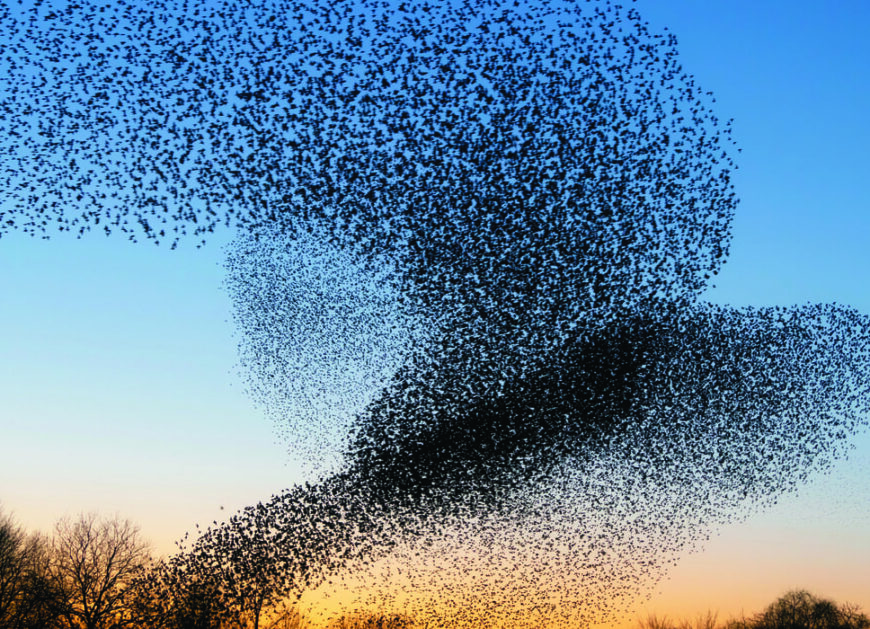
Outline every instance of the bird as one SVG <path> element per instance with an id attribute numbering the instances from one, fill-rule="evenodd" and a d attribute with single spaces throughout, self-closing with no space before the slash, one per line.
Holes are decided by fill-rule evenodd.
<path id="1" fill-rule="evenodd" d="M 60 13 L 38 3 L 0 13 L 4 34 L 0 169 L 5 196 L 0 238 L 16 230 L 36 236 L 93 230 L 163 245 L 202 244 L 223 227 L 237 230 L 225 264 L 249 387 L 316 470 L 310 479 L 208 526 L 151 572 L 151 584 L 177 602 L 201 588 L 227 613 L 244 608 L 256 593 L 263 604 L 296 597 L 359 573 L 370 577 L 360 600 L 389 601 L 396 583 L 379 572 L 392 560 L 414 584 L 415 613 L 451 609 L 448 625 L 477 626 L 500 617 L 511 625 L 567 627 L 610 618 L 664 575 L 674 559 L 698 544 L 705 528 L 788 490 L 844 452 L 844 438 L 866 424 L 870 362 L 867 316 L 845 307 L 824 305 L 786 309 L 721 307 L 703 301 L 703 292 L 727 258 L 737 199 L 732 181 L 736 148 L 710 97 L 681 66 L 674 38 L 652 32 L 637 10 L 606 1 L 540 0 L 390 3 L 371 0 L 305 0 L 125 3 L 82 0 Z"/>

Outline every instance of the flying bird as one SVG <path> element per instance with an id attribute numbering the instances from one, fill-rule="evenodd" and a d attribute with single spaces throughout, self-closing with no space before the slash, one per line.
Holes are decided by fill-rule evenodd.
<path id="1" fill-rule="evenodd" d="M 203 242 L 221 226 L 238 230 L 225 264 L 243 360 L 255 398 L 272 412 L 318 474 L 207 529 L 150 575 L 161 606 L 206 595 L 222 612 L 260 615 L 265 606 L 361 571 L 377 586 L 359 596 L 392 597 L 391 560 L 414 585 L 420 611 L 450 608 L 454 626 L 499 618 L 534 625 L 570 626 L 607 618 L 662 576 L 672 560 L 699 542 L 705 528 L 728 519 L 749 503 L 763 504 L 843 453 L 847 438 L 867 422 L 868 317 L 838 305 L 769 310 L 728 308 L 705 304 L 700 296 L 727 257 L 736 198 L 731 180 L 735 147 L 706 94 L 680 66 L 674 37 L 651 32 L 637 11 L 608 2 L 451 0 L 439 3 L 362 0 L 268 0 L 196 3 L 85 0 L 60 11 L 40 3 L 0 8 L 0 25 L 8 35 L 1 60 L 0 180 L 6 193 L 0 236 L 16 230 L 37 236 L 94 230 L 157 243 Z"/>

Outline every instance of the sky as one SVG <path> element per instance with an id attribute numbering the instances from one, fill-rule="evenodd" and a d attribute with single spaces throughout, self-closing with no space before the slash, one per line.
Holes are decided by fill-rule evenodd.
<path id="1" fill-rule="evenodd" d="M 870 17 L 870 5 L 864 2 L 750 1 L 709 2 L 642 0 L 637 6 L 656 31 L 666 27 L 677 36 L 682 62 L 704 88 L 714 92 L 720 116 L 733 119 L 734 136 L 741 149 L 735 183 L 740 202 L 734 220 L 731 254 L 707 300 L 730 305 L 790 305 L 811 302 L 839 302 L 870 313 L 870 291 L 864 278 L 870 270 L 870 180 L 865 176 L 870 169 L 870 123 L 865 113 L 870 110 L 870 46 L 862 26 Z M 774 508 L 719 531 L 702 552 L 684 558 L 638 612 L 683 617 L 712 610 L 724 617 L 756 612 L 790 588 L 803 588 L 838 601 L 851 601 L 870 608 L 870 441 L 866 433 L 856 440 L 852 457 L 796 494 L 783 497 Z"/>
<path id="2" fill-rule="evenodd" d="M 300 462 L 290 460 L 274 426 L 248 398 L 240 369 L 230 300 L 223 287 L 223 246 L 233 235 L 226 230 L 200 250 L 188 241 L 176 250 L 94 233 L 82 239 L 56 234 L 49 242 L 16 233 L 0 239 L 0 506 L 28 528 L 49 531 L 57 517 L 89 510 L 121 515 L 138 523 L 159 554 L 172 552 L 173 542 L 199 523 L 204 525 L 294 484 L 301 478 Z M 675 32 L 683 65 L 705 89 L 714 91 L 718 116 L 731 119 L 740 152 L 734 184 L 741 201 L 735 217 L 731 255 L 706 299 L 728 305 L 791 305 L 812 302 L 839 302 L 870 314 L 870 293 L 863 278 L 870 270 L 870 158 L 866 149 L 870 144 L 870 44 L 865 33 L 870 7 L 866 2 L 638 0 L 637 7 L 655 30 Z M 723 617 L 757 611 L 787 590 L 796 587 L 870 607 L 870 435 L 857 437 L 852 457 L 766 511 L 720 529 L 700 551 L 684 557 L 623 623 L 628 626 L 647 613 L 683 617 L 714 609 Z"/>

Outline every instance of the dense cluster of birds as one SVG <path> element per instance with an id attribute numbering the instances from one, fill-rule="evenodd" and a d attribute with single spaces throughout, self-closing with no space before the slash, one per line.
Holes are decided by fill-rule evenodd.
<path id="1" fill-rule="evenodd" d="M 310 466 L 312 478 L 203 532 L 170 561 L 157 581 L 177 592 L 208 592 L 209 600 L 231 599 L 249 612 L 286 596 L 331 602 L 351 592 L 357 604 L 391 605 L 452 623 L 572 626 L 604 619 L 630 603 L 714 526 L 792 488 L 842 454 L 866 417 L 870 384 L 870 319 L 842 306 L 740 309 L 709 305 L 700 297 L 727 257 L 730 223 L 737 203 L 730 179 L 734 152 L 728 129 L 712 112 L 712 99 L 680 68 L 673 36 L 650 33 L 637 10 L 609 3 L 565 0 L 259 0 L 167 3 L 156 0 L 84 0 L 61 7 L 38 1 L 0 6 L 3 37 L 0 133 L 0 235 L 16 229 L 36 235 L 96 229 L 174 246 L 185 238 L 203 241 L 222 224 L 239 230 L 225 264 L 252 395 L 282 422 L 287 439 Z"/>

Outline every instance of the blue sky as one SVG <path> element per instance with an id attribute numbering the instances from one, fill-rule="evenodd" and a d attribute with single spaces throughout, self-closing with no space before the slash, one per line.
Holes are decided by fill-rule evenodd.
<path id="1" fill-rule="evenodd" d="M 730 305 L 789 305 L 810 302 L 840 302 L 870 314 L 870 290 L 864 276 L 870 271 L 870 158 L 870 122 L 865 114 L 870 110 L 870 46 L 864 29 L 870 18 L 870 3 L 851 1 L 823 3 L 806 1 L 708 2 L 645 0 L 637 6 L 656 30 L 666 26 L 677 35 L 683 66 L 717 98 L 717 112 L 724 118 L 733 118 L 734 137 L 741 148 L 735 182 L 740 202 L 735 218 L 731 254 L 707 299 Z M 865 434 L 857 440 L 853 456 L 794 496 L 784 496 L 774 508 L 722 530 L 700 553 L 684 558 L 645 607 L 653 612 L 689 615 L 716 608 L 724 615 L 755 611 L 789 588 L 803 587 L 838 600 L 850 600 L 870 608 L 870 533 L 870 438 Z"/>
<path id="2" fill-rule="evenodd" d="M 220 286 L 223 279 L 221 240 L 232 237 L 227 231 L 201 250 L 186 242 L 177 250 L 93 234 L 81 240 L 58 235 L 48 242 L 13 233 L 0 241 L 0 505 L 28 527 L 48 529 L 58 516 L 83 510 L 117 513 L 138 522 L 160 551 L 168 552 L 183 532 L 287 487 L 301 477 L 270 423 L 246 396 L 238 369 L 230 300 Z M 864 2 L 639 0 L 637 7 L 656 31 L 666 26 L 677 35 L 683 64 L 704 88 L 715 92 L 719 116 L 734 119 L 734 136 L 742 150 L 735 182 L 741 202 L 735 219 L 731 255 L 708 299 L 730 305 L 780 305 L 837 301 L 870 313 L 870 291 L 864 278 L 870 270 L 870 121 L 870 42 L 866 36 L 870 5 Z M 784 497 L 772 510 L 721 530 L 704 551 L 685 558 L 647 604 L 649 609 L 673 614 L 718 609 L 725 615 L 756 609 L 789 587 L 806 587 L 840 600 L 851 600 L 870 608 L 870 533 L 870 437 L 858 438 L 854 456 L 795 496 Z"/>

